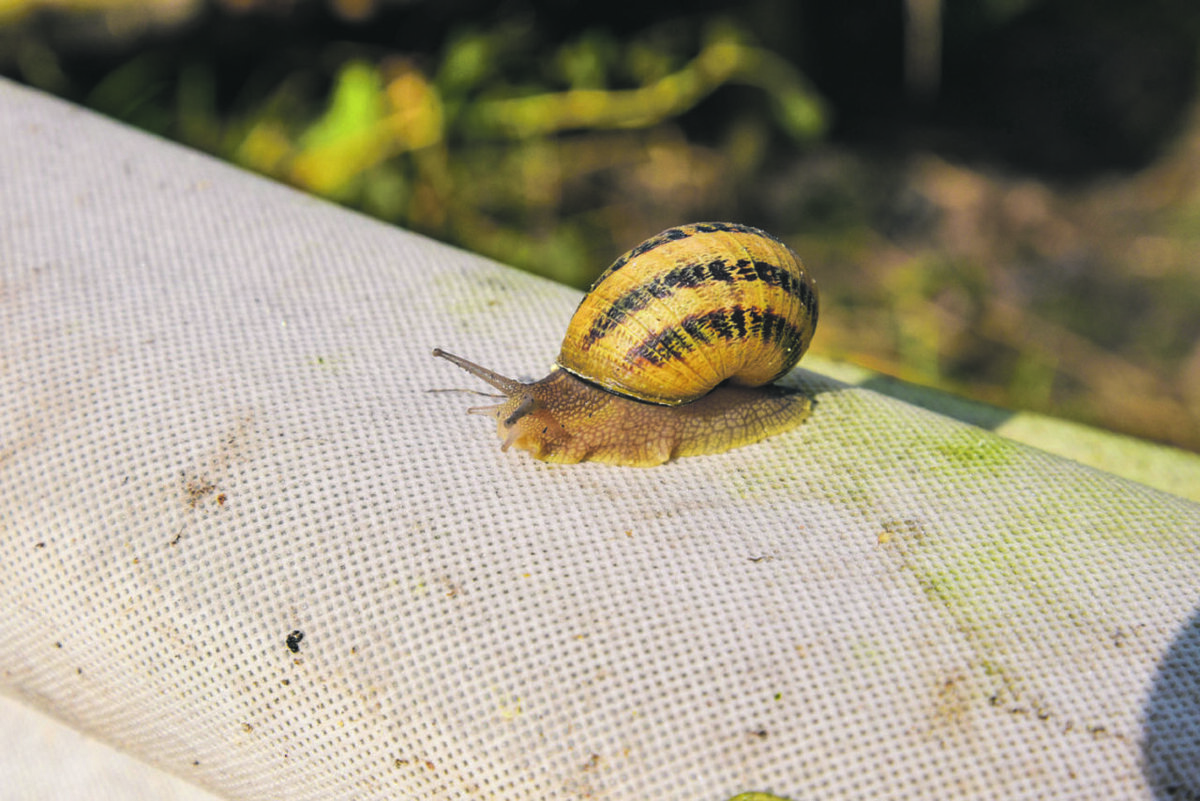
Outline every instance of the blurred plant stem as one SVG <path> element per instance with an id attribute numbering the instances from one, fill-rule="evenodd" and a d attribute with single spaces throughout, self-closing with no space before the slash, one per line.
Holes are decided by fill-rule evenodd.
<path id="1" fill-rule="evenodd" d="M 639 88 L 626 90 L 580 89 L 508 99 L 482 100 L 471 108 L 466 126 L 470 132 L 523 138 L 546 135 L 574 129 L 645 128 L 687 111 L 718 87 L 734 81 L 764 88 L 777 106 L 777 122 L 786 133 L 799 143 L 814 141 L 824 133 L 829 116 L 818 96 L 789 64 L 768 51 L 745 44 L 735 30 L 722 26 L 716 28 L 697 57 L 683 68 Z"/>

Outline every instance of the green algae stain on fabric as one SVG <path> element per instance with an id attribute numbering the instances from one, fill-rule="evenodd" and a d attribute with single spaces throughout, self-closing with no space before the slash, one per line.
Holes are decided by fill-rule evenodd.
<path id="1" fill-rule="evenodd" d="M 997 468 L 1010 466 L 1020 455 L 1020 447 L 1004 438 L 979 429 L 961 429 L 946 437 L 931 443 L 933 452 L 943 457 L 950 463 L 960 468 L 970 470 L 992 470 Z"/>
<path id="2" fill-rule="evenodd" d="M 562 286 L 538 277 L 492 267 L 470 269 L 469 274 L 453 271 L 431 275 L 429 283 L 433 290 L 433 301 L 443 314 L 464 329 L 486 331 L 493 334 L 506 324 L 516 326 L 508 317 L 518 314 L 528 328 L 530 309 L 542 308 L 552 310 L 556 305 L 562 308 L 562 325 L 566 324 L 578 294 Z M 559 338 L 554 338 L 548 348 L 557 349 Z M 561 337 L 561 326 L 555 336 Z M 553 326 L 548 326 L 547 330 L 554 330 Z"/>

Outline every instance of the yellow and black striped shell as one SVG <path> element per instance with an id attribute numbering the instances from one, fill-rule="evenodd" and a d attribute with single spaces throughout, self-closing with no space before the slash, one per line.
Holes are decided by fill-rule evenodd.
<path id="1" fill-rule="evenodd" d="M 572 317 L 558 360 L 559 367 L 610 392 L 657 404 L 676 405 L 694 401 L 725 381 L 746 386 L 766 385 L 791 369 L 805 352 L 813 336 L 818 316 L 818 289 L 797 255 L 778 239 L 754 227 L 711 221 L 672 228 L 652 237 L 619 258 L 598 278 Z"/>

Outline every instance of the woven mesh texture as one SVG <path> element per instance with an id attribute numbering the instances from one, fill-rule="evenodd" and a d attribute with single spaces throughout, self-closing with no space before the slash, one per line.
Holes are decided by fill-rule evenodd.
<path id="1" fill-rule="evenodd" d="M 888 398 L 797 369 L 784 382 L 816 392 L 817 408 L 803 427 L 752 447 L 649 469 L 544 465 L 517 451 L 501 453 L 492 421 L 463 414 L 478 398 L 436 389 L 475 388 L 477 382 L 429 353 L 440 345 L 514 377 L 539 378 L 552 359 L 579 294 L 374 222 L 2 82 L 0 86 L 0 528 L 0 684 L 6 692 L 144 760 L 232 799 L 724 799 L 756 789 L 796 798 L 1200 799 L 1200 508 Z"/>

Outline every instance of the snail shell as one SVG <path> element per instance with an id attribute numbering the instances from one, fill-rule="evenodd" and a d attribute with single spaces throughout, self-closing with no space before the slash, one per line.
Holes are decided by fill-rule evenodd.
<path id="1" fill-rule="evenodd" d="M 499 405 L 468 410 L 495 417 L 506 449 L 513 444 L 546 461 L 574 462 L 586 459 L 638 466 L 657 464 L 674 457 L 719 452 L 790 429 L 808 416 L 812 401 L 801 393 L 767 385 L 791 369 L 805 352 L 814 334 L 818 313 L 818 289 L 797 255 L 781 242 L 758 228 L 714 221 L 671 228 L 643 242 L 618 259 L 597 279 L 571 319 L 555 369 L 544 379 L 528 384 L 512 380 L 439 349 L 433 355 L 446 358 L 502 391 L 507 399 Z"/>

